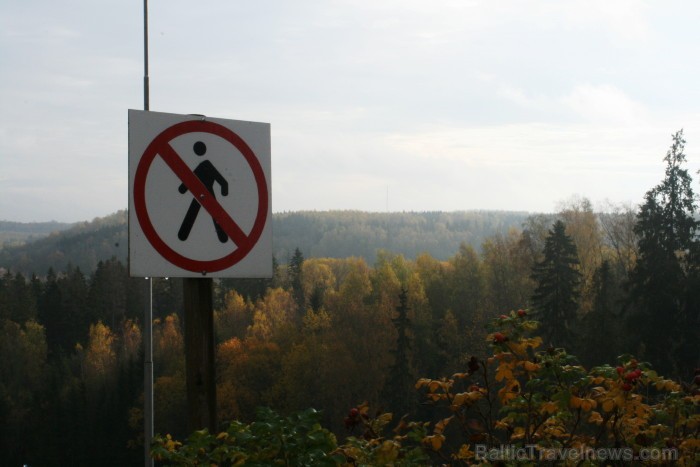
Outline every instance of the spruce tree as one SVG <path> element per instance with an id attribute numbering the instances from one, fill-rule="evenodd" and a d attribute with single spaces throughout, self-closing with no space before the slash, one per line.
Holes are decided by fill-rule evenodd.
<path id="1" fill-rule="evenodd" d="M 591 311 L 583 317 L 583 329 L 586 346 L 579 351 L 579 356 L 588 366 L 596 366 L 615 361 L 615 359 L 622 351 L 619 338 L 621 331 L 619 323 L 620 319 L 619 305 L 620 301 L 620 286 L 609 260 L 604 260 L 594 273 L 592 280 L 593 303 Z"/>
<path id="2" fill-rule="evenodd" d="M 397 314 L 392 321 L 397 332 L 396 347 L 391 352 L 394 357 L 394 362 L 388 372 L 388 376 L 383 389 L 383 398 L 389 405 L 388 409 L 399 417 L 407 413 L 414 402 L 415 396 L 414 384 L 415 379 L 412 373 L 411 354 L 411 339 L 410 335 L 412 324 L 408 314 L 409 310 L 407 290 L 402 288 L 399 295 L 399 304 L 396 308 Z"/>
<path id="3" fill-rule="evenodd" d="M 299 316 L 303 316 L 305 312 L 305 300 L 302 282 L 302 271 L 304 259 L 303 255 L 299 248 L 296 248 L 288 266 L 288 276 L 294 299 L 297 305 Z"/>
<path id="4" fill-rule="evenodd" d="M 685 162 L 683 131 L 679 130 L 673 137 L 673 143 L 664 159 L 666 163 L 665 176 L 661 183 L 647 192 L 644 203 L 640 208 L 634 230 L 638 237 L 639 256 L 630 278 L 633 307 L 629 322 L 629 335 L 638 352 L 663 372 L 681 374 L 691 370 L 685 367 L 696 364 L 698 355 L 697 322 L 697 307 L 694 303 L 694 272 L 697 268 L 697 258 L 694 253 L 697 249 L 699 224 L 694 215 L 696 207 L 690 174 L 683 166 Z M 688 336 L 689 328 L 696 330 Z"/>
<path id="5" fill-rule="evenodd" d="M 534 266 L 532 277 L 537 285 L 532 298 L 532 303 L 535 314 L 541 323 L 541 332 L 546 344 L 571 347 L 575 332 L 574 327 L 577 316 L 579 293 L 580 274 L 577 269 L 578 263 L 576 246 L 571 239 L 565 232 L 565 224 L 559 220 L 553 226 L 545 240 L 543 255 L 543 260 Z"/>

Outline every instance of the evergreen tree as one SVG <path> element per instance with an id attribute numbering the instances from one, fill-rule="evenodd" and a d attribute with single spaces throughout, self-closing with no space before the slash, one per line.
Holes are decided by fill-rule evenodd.
<path id="1" fill-rule="evenodd" d="M 618 306 L 620 295 L 619 281 L 615 279 L 614 269 L 608 260 L 604 260 L 594 273 L 592 280 L 592 310 L 583 317 L 583 329 L 586 345 L 581 351 L 579 355 L 588 366 L 594 366 L 601 365 L 607 362 L 614 362 L 620 348 L 620 319 Z"/>
<path id="2" fill-rule="evenodd" d="M 634 306 L 629 325 L 638 332 L 630 335 L 638 353 L 653 362 L 661 371 L 679 374 L 689 369 L 684 367 L 697 363 L 698 352 L 697 327 L 697 313 L 692 287 L 693 279 L 692 271 L 696 269 L 697 232 L 700 225 L 694 216 L 696 206 L 690 176 L 683 166 L 685 162 L 683 131 L 679 130 L 673 137 L 673 143 L 664 159 L 666 163 L 665 176 L 661 183 L 646 193 L 644 203 L 640 208 L 634 230 L 638 237 L 639 256 L 631 275 L 631 296 Z M 695 329 L 695 335 L 687 335 L 688 328 Z"/>
<path id="3" fill-rule="evenodd" d="M 396 308 L 397 316 L 391 319 L 397 332 L 396 347 L 391 352 L 394 357 L 394 362 L 389 370 L 383 390 L 383 398 L 389 405 L 388 409 L 399 417 L 407 413 L 414 402 L 415 394 L 414 385 L 416 380 L 412 374 L 411 355 L 411 343 L 410 334 L 412 323 L 408 316 L 409 308 L 406 288 L 402 288 L 399 294 L 399 304 Z"/>
<path id="4" fill-rule="evenodd" d="M 128 272 L 122 263 L 114 257 L 109 260 L 99 262 L 89 282 L 88 303 L 91 314 L 91 321 L 104 320 L 113 330 L 126 317 Z"/>
<path id="5" fill-rule="evenodd" d="M 298 308 L 298 312 L 300 316 L 303 316 L 305 309 L 305 299 L 303 290 L 302 273 L 304 258 L 302 253 L 299 248 L 296 248 L 288 266 L 288 273 L 289 283 L 291 287 L 293 296 Z"/>
<path id="6" fill-rule="evenodd" d="M 580 274 L 577 269 L 578 263 L 576 247 L 571 239 L 565 232 L 565 224 L 561 221 L 556 221 L 546 238 L 543 254 L 544 258 L 534 266 L 532 277 L 537 285 L 532 298 L 532 303 L 536 316 L 541 322 L 541 331 L 546 343 L 557 346 L 566 346 L 570 348 L 575 335 L 574 330 L 578 306 Z"/>

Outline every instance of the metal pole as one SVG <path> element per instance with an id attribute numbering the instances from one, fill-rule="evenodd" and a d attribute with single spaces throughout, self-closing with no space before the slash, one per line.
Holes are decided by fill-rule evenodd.
<path id="1" fill-rule="evenodd" d="M 149 74 L 148 51 L 148 1 L 144 0 L 144 110 L 150 110 L 149 95 Z"/>
<path id="2" fill-rule="evenodd" d="M 154 411 L 153 376 L 152 331 L 153 316 L 152 303 L 152 278 L 148 277 L 147 282 L 145 308 L 144 331 L 144 462 L 146 467 L 153 467 L 153 460 L 150 454 L 150 449 L 154 433 Z M 144 111 L 150 110 L 148 58 L 148 0 L 144 0 L 143 4 L 144 28 Z"/>

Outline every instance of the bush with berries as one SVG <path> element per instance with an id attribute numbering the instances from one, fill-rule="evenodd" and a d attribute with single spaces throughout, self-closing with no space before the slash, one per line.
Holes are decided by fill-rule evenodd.
<path id="1" fill-rule="evenodd" d="M 415 385 L 435 414 L 432 422 L 409 421 L 405 417 L 397 421 L 388 413 L 372 413 L 366 404 L 350 409 L 344 425 L 355 434 L 338 445 L 334 436 L 319 425 L 314 410 L 284 418 L 266 410 L 264 423 L 242 424 L 234 421 L 227 430 L 215 436 L 198 431 L 184 444 L 167 437 L 157 438 L 152 452 L 156 458 L 175 465 L 286 465 L 403 466 L 436 465 L 538 465 L 545 461 L 565 465 L 627 464 L 641 460 L 648 464 L 700 465 L 700 375 L 687 385 L 659 376 L 648 363 L 638 361 L 631 356 L 622 356 L 616 366 L 607 365 L 586 369 L 562 348 L 543 348 L 543 340 L 535 334 L 538 323 L 530 319 L 526 310 L 517 310 L 494 320 L 492 332 L 486 336 L 493 353 L 487 358 L 470 357 L 464 372 L 438 379 L 420 378 Z"/>

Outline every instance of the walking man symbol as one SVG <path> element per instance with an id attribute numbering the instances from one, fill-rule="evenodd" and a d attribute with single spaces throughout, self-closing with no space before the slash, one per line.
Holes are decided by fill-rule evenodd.
<path id="1" fill-rule="evenodd" d="M 210 193 L 214 197 L 214 183 L 217 182 L 221 187 L 221 193 L 224 197 L 228 195 L 228 183 L 209 160 L 205 160 L 195 168 L 194 173 Z M 202 205 L 194 197 L 178 232 L 178 238 L 182 241 L 187 240 Z M 223 244 L 228 241 L 228 236 L 218 223 L 213 219 L 214 226 L 219 240 Z M 203 142 L 199 141 L 193 145 L 193 152 L 198 156 L 202 156 L 206 153 L 207 147 Z M 189 190 L 183 182 L 179 187 L 178 191 L 183 194 Z"/>

